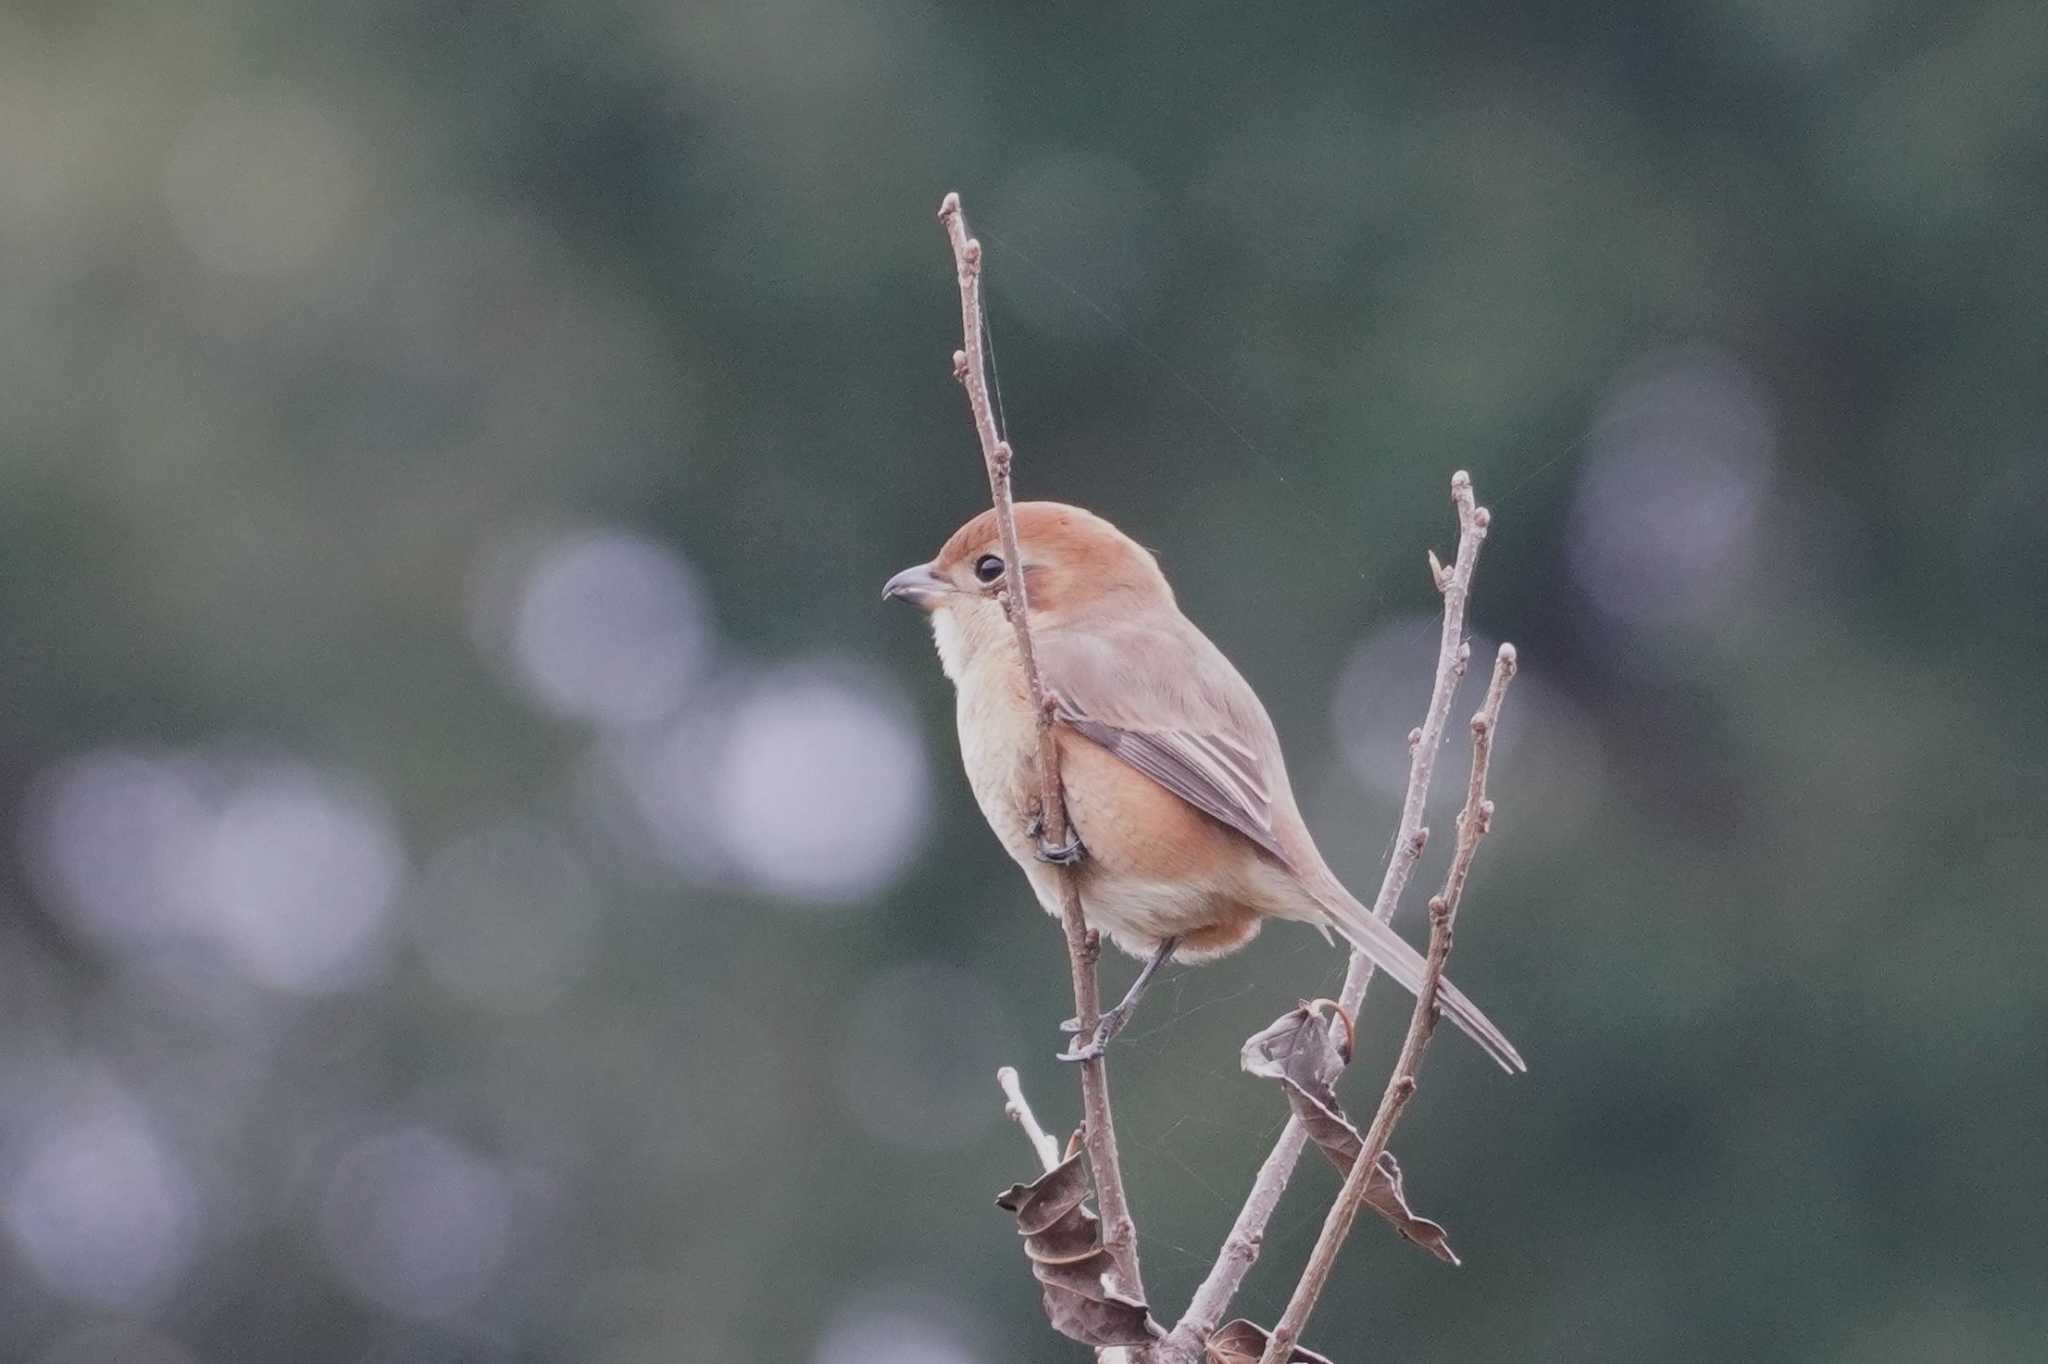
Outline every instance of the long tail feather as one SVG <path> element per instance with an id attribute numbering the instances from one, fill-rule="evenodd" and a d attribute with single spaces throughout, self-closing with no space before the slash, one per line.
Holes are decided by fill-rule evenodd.
<path id="1" fill-rule="evenodd" d="M 1419 992 L 1425 968 L 1423 956 L 1349 895 L 1317 895 L 1337 930 L 1380 969 L 1413 994 Z M 1439 984 L 1438 1001 L 1442 1014 L 1451 1020 L 1509 1073 L 1525 1073 L 1528 1067 L 1503 1032 L 1466 996 L 1446 979 Z"/>

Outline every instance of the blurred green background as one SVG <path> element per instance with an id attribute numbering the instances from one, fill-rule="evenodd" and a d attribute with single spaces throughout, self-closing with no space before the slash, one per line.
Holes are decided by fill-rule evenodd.
<path id="1" fill-rule="evenodd" d="M 957 7 L 910 3 L 25 3 L 0 28 L 0 1356 L 33 1364 L 492 1361 L 976 1364 L 1079 1357 L 1046 1330 L 996 1190 L 1030 1169 L 990 1078 L 1011 1060 L 1050 1123 L 1074 1120 L 1074 1078 L 1051 1059 L 1067 1004 L 1060 942 L 969 802 L 929 639 L 876 589 L 983 504 L 985 487 L 950 357 L 959 316 L 936 204 L 957 188 L 989 250 L 994 333 L 1023 494 L 1085 502 L 1158 549 L 1187 609 L 1243 667 L 1274 711 L 1312 827 L 1354 887 L 1376 884 L 1434 639 L 1424 550 L 1453 547 L 1447 477 L 1467 467 L 1496 517 L 1473 612 L 1477 648 L 1512 638 L 1526 661 L 1494 772 L 1501 813 L 1467 901 L 1456 974 L 1531 1059 L 1519 1081 L 1447 1039 L 1397 1142 L 1417 1208 L 1450 1226 L 1460 1271 L 1362 1225 L 1308 1339 L 1339 1359 L 2020 1360 L 2048 1340 L 2043 796 L 2048 526 L 2042 363 L 2048 275 L 2048 7 L 2016 3 Z M 1153 1298 L 1177 1315 L 1284 1115 L 1278 1095 L 1236 1071 L 1238 1040 L 1341 975 L 1341 954 L 1284 926 L 1224 965 L 1170 973 L 1115 1054 L 1123 1140 Z M 1336 1182 L 1305 1164 L 1240 1307 L 1271 1322 Z M 1353 1107 L 1370 1104 L 1407 1004 L 1376 990 Z"/>

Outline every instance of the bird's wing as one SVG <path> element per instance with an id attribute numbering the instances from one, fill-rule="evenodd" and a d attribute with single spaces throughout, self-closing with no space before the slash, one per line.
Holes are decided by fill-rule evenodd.
<path id="1" fill-rule="evenodd" d="M 1036 653 L 1058 719 L 1190 804 L 1242 834 L 1284 862 L 1289 860 L 1274 832 L 1273 812 L 1286 780 L 1272 726 L 1253 690 L 1213 645 L 1183 618 L 1158 624 L 1134 624 L 1108 632 L 1047 631 Z"/>
<path id="2" fill-rule="evenodd" d="M 1089 630 L 1053 629 L 1034 638 L 1042 675 L 1060 720 L 1206 814 L 1241 833 L 1295 872 L 1342 936 L 1413 993 L 1420 987 L 1425 969 L 1422 956 L 1343 889 L 1303 834 L 1292 853 L 1275 833 L 1274 812 L 1293 809 L 1285 769 L 1271 721 L 1250 686 L 1206 637 L 1178 614 Z M 1445 1014 L 1511 1072 L 1527 1068 L 1501 1030 L 1447 980 L 1437 996 Z M 1300 830 L 1298 815 L 1283 821 Z"/>

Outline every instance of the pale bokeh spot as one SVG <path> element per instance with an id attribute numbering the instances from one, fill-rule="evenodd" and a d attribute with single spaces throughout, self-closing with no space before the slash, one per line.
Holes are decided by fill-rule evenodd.
<path id="1" fill-rule="evenodd" d="M 197 947 L 253 983 L 292 993 L 323 994 L 357 983 L 380 959 L 391 906 L 404 877 L 404 854 L 390 816 L 374 792 L 290 758 L 225 759 L 112 748 L 83 754 L 44 774 L 32 791 L 25 827 L 29 860 L 54 907 L 85 935 L 122 954 L 149 959 Z"/>
<path id="2" fill-rule="evenodd" d="M 897 684 L 865 669 L 828 660 L 778 669 L 762 677 L 735 706 L 711 773 L 717 796 L 711 810 L 717 837 L 739 874 L 764 891 L 821 905 L 866 900 L 896 878 L 914 856 L 929 823 L 930 775 L 922 735 Z"/>
<path id="3" fill-rule="evenodd" d="M 394 899 L 402 882 L 404 862 L 396 831 L 378 802 L 309 768 L 280 763 L 256 770 L 238 785 L 220 811 L 197 863 L 195 892 L 208 915 L 210 929 L 230 963 L 257 982 L 283 991 L 322 994 L 356 982 L 378 956 Z"/>
<path id="4" fill-rule="evenodd" d="M 1620 634 L 1669 639 L 1706 634 L 1740 602 L 1760 549 L 1758 533 L 1774 476 L 1775 414 L 1760 381 L 1728 354 L 1708 351 L 1669 354 L 1614 387 L 1593 424 L 1593 453 L 1581 469 L 1567 544 L 1574 585 Z"/>
<path id="5" fill-rule="evenodd" d="M 509 1251 L 513 1220 L 507 1181 L 498 1165 L 438 1130 L 420 1125 L 401 1125 L 363 1137 L 340 1156 L 327 1181 L 317 1218 L 321 1243 L 342 1280 L 361 1297 L 399 1315 L 424 1319 L 446 1318 L 473 1304 L 490 1287 Z"/>
<path id="6" fill-rule="evenodd" d="M 195 1254 L 199 1213 L 198 1191 L 186 1167 L 163 1140 L 138 1099 L 103 1078 L 79 1075 L 59 1088 L 68 1091 L 45 1108 L 13 1158 L 5 1183 L 4 1221 L 26 1261 L 49 1291 L 73 1302 L 122 1311 L 147 1311 L 161 1304 L 180 1284 Z"/>
<path id="7" fill-rule="evenodd" d="M 612 728 L 629 728 L 659 721 L 674 711 L 709 660 L 713 645 L 708 607 L 694 574 L 678 556 L 658 542 L 622 529 L 607 528 L 562 536 L 533 552 L 520 573 L 501 643 L 520 685 L 537 703 L 557 715 Z M 493 633 L 490 622 L 480 621 L 486 635 Z"/>

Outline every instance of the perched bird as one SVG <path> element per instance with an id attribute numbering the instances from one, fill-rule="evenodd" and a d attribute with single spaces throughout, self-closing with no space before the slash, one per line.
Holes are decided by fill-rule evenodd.
<path id="1" fill-rule="evenodd" d="M 1038 826 L 1035 717 L 1013 630 L 999 599 L 1006 568 L 994 513 L 986 510 L 956 531 L 932 560 L 894 575 L 882 593 L 928 613 L 943 670 L 956 687 L 958 729 L 965 770 L 981 811 L 1050 914 L 1061 914 L 1054 862 L 1072 863 L 1087 924 L 1145 964 L 1130 992 L 1065 1059 L 1098 1056 L 1165 959 L 1198 964 L 1248 944 L 1269 917 L 1334 929 L 1412 993 L 1425 969 L 1421 955 L 1349 893 L 1326 865 L 1295 804 L 1276 731 L 1256 693 L 1223 654 L 1182 612 L 1152 554 L 1102 518 L 1077 507 L 1040 501 L 1015 506 L 1034 651 L 1053 712 L 1067 812 L 1078 844 L 1058 849 L 1043 846 Z M 1468 998 L 1445 981 L 1438 994 L 1443 1012 L 1510 1072 L 1526 1069 L 1511 1043 Z"/>

